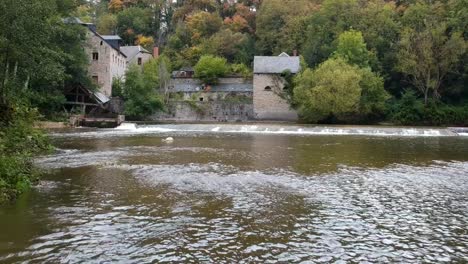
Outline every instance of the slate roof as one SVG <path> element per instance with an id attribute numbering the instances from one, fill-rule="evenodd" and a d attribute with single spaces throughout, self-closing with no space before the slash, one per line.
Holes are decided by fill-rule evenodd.
<path id="1" fill-rule="evenodd" d="M 120 48 L 121 52 L 125 54 L 127 57 L 127 61 L 129 61 L 133 59 L 133 58 L 141 52 L 141 53 L 145 53 L 152 54 L 141 46 L 121 46 Z"/>
<path id="2" fill-rule="evenodd" d="M 300 60 L 298 56 L 293 57 L 285 56 L 254 56 L 254 73 L 281 73 L 286 70 L 290 70 L 293 74 L 299 72 L 300 68 Z"/>
<path id="3" fill-rule="evenodd" d="M 106 40 L 123 40 L 117 35 L 101 35 L 102 38 Z"/>
<path id="4" fill-rule="evenodd" d="M 101 39 L 122 55 L 125 57 L 127 56 L 118 49 L 118 48 L 113 45 L 112 46 L 112 41 L 118 40 L 122 40 L 121 39 L 118 35 L 101 35 L 96 31 L 96 27 L 94 24 L 90 23 L 85 23 L 78 18 L 76 17 L 67 17 L 62 20 L 64 23 L 69 24 L 81 24 L 79 25 L 85 26 L 95 35 Z"/>

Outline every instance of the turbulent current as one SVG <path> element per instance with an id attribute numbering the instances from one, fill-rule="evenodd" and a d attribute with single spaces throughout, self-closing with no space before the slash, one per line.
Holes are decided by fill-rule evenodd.
<path id="1" fill-rule="evenodd" d="M 59 148 L 55 154 L 38 158 L 36 164 L 48 171 L 41 182 L 15 204 L 0 207 L 0 262 L 85 263 L 121 262 L 128 263 L 362 263 L 463 263 L 468 262 L 468 138 L 447 130 L 429 129 L 380 129 L 376 132 L 369 128 L 319 128 L 294 126 L 170 125 L 137 127 L 128 124 L 118 129 L 78 130 L 54 133 L 54 141 Z M 163 141 L 168 136 L 174 137 L 174 142 Z"/>

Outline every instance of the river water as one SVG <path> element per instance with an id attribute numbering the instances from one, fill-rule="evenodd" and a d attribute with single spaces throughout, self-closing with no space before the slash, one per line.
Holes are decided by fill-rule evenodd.
<path id="1" fill-rule="evenodd" d="M 53 133 L 53 140 L 58 149 L 56 154 L 38 158 L 37 164 L 48 171 L 40 183 L 13 204 L 0 206 L 0 262 L 81 263 L 301 263 L 395 262 L 400 263 L 468 263 L 468 137 L 455 135 L 438 129 L 311 127 L 276 125 L 166 125 L 137 127 L 128 123 L 119 129 L 76 130 Z M 175 139 L 172 143 L 163 140 L 170 136 Z"/>

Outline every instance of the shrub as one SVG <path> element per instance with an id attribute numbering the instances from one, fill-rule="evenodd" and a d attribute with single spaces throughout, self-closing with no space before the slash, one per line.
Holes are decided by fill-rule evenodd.
<path id="1" fill-rule="evenodd" d="M 248 79 L 246 78 L 251 78 L 253 74 L 251 70 L 245 64 L 239 63 L 241 64 L 232 64 L 231 67 L 231 71 L 233 74 L 237 74 L 242 76 L 243 78 Z"/>
<path id="2" fill-rule="evenodd" d="M 37 110 L 23 105 L 18 105 L 10 106 L 0 105 L 0 112 L 3 116 L 0 122 L 0 202 L 13 199 L 29 188 L 30 184 L 38 178 L 39 172 L 33 165 L 32 156 L 52 149 L 47 137 L 42 131 L 33 128 L 32 124 L 38 117 Z"/>
<path id="3" fill-rule="evenodd" d="M 227 64 L 227 60 L 223 58 L 210 55 L 202 56 L 194 68 L 195 72 L 195 77 L 201 80 L 207 84 L 217 84 L 218 78 L 223 77 L 228 73 L 229 69 Z"/>
<path id="4" fill-rule="evenodd" d="M 394 100 L 389 107 L 390 110 L 389 114 L 390 120 L 398 124 L 407 125 L 434 125 L 438 126 L 443 125 L 448 125 L 463 126 L 468 125 L 468 105 L 458 106 L 447 105 L 440 102 L 432 101 L 428 101 L 427 105 L 424 105 L 423 99 L 417 97 L 415 91 L 406 91 L 402 96 L 400 100 Z"/>

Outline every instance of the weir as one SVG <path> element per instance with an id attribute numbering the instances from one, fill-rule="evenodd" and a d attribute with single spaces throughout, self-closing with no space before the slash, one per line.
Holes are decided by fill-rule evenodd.
<path id="1" fill-rule="evenodd" d="M 402 127 L 359 126 L 314 126 L 300 125 L 278 124 L 251 124 L 247 125 L 243 124 L 170 124 L 148 125 L 138 125 L 134 123 L 123 123 L 113 131 L 120 131 L 126 133 L 152 133 L 175 132 L 222 133 L 239 133 L 262 134 L 308 135 L 359 135 L 372 136 L 427 137 L 463 136 L 467 133 L 456 132 L 465 130 L 455 130 L 448 128 Z"/>

